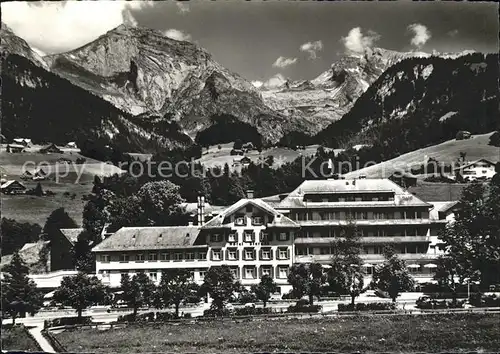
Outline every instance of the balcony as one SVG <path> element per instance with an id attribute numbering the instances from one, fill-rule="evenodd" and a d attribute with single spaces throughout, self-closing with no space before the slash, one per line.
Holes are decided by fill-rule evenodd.
<path id="1" fill-rule="evenodd" d="M 317 262 L 326 264 L 330 263 L 332 255 L 330 254 L 326 254 L 322 255 L 295 255 L 294 261 L 298 263 L 306 263 Z M 439 255 L 430 254 L 414 253 L 408 253 L 404 254 L 397 254 L 400 259 L 405 260 L 420 260 L 425 261 L 436 260 Z M 379 261 L 378 263 L 384 262 L 384 256 L 381 254 L 361 254 L 361 258 L 365 261 Z"/>
<path id="2" fill-rule="evenodd" d="M 418 218 L 420 219 L 358 219 L 354 220 L 355 224 L 359 226 L 378 226 L 405 225 L 431 225 L 431 219 Z M 345 220 L 304 220 L 300 221 L 296 221 L 301 227 L 312 226 L 336 226 L 347 225 L 348 222 Z"/>
<path id="3" fill-rule="evenodd" d="M 375 236 L 371 237 L 361 237 L 360 242 L 364 244 L 374 244 L 397 243 L 419 243 L 417 242 L 427 243 L 431 242 L 430 237 L 428 236 Z M 340 237 L 301 237 L 295 239 L 295 244 L 307 245 L 330 244 L 336 240 L 340 240 Z"/>

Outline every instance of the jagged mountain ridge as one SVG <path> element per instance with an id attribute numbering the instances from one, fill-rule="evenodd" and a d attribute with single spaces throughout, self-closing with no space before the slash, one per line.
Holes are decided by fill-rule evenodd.
<path id="1" fill-rule="evenodd" d="M 318 132 L 347 113 L 356 101 L 381 74 L 391 66 L 404 59 L 413 57 L 424 58 L 430 57 L 431 54 L 420 52 L 400 52 L 379 48 L 367 48 L 363 54 L 347 54 L 343 56 L 328 69 L 313 80 L 292 81 L 282 77 L 276 77 L 277 84 L 272 87 L 264 85 L 260 87 L 265 103 L 274 110 L 288 116 L 298 116 L 315 124 Z M 467 54 L 468 52 L 454 54 L 437 54 L 441 56 L 452 55 L 459 56 Z"/>
<path id="2" fill-rule="evenodd" d="M 1 36 L 2 42 L 1 52 L 2 56 L 2 134 L 9 140 L 18 136 L 30 137 L 37 143 L 53 142 L 57 144 L 65 144 L 69 141 L 99 140 L 106 144 L 118 147 L 125 151 L 154 151 L 159 147 L 169 147 L 186 146 L 192 144 L 192 140 L 173 125 L 166 128 L 164 134 L 160 135 L 141 125 L 139 120 L 98 97 L 47 70 L 48 66 L 30 48 L 24 40 L 14 35 L 10 29 L 2 24 Z"/>
<path id="3" fill-rule="evenodd" d="M 213 60 L 210 54 L 192 43 L 174 40 L 166 37 L 158 31 L 121 25 L 88 44 L 68 52 L 45 57 L 53 72 L 106 100 L 122 110 L 136 116 L 149 124 L 160 124 L 166 120 L 178 122 L 184 131 L 193 137 L 199 132 L 214 125 L 213 117 L 227 115 L 256 128 L 265 142 L 275 143 L 287 132 L 297 130 L 311 131 L 313 127 L 308 122 L 296 117 L 287 117 L 275 112 L 263 103 L 260 93 L 246 80 L 236 74 L 229 71 Z"/>
<path id="4" fill-rule="evenodd" d="M 498 83 L 499 71 L 497 54 L 472 53 L 461 56 L 456 55 L 443 57 L 413 58 L 404 59 L 385 71 L 356 102 L 350 111 L 338 121 L 333 123 L 314 137 L 312 142 L 324 144 L 331 147 L 348 146 L 359 143 L 363 143 L 376 146 L 386 158 L 454 138 L 458 130 L 467 130 L 475 134 L 486 133 L 498 128 L 499 120 L 499 100 Z"/>

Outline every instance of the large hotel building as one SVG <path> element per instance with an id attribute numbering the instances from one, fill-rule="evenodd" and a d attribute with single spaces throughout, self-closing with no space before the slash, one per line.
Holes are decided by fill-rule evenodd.
<path id="1" fill-rule="evenodd" d="M 119 286 L 122 273 L 134 274 L 141 271 L 145 272 L 155 281 L 159 282 L 162 270 L 169 268 L 184 268 L 192 270 L 194 280 L 201 283 L 208 267 L 225 264 L 231 268 L 235 277 L 244 285 L 257 284 L 263 275 L 272 276 L 284 294 L 292 288 L 287 282 L 289 267 L 295 263 L 318 262 L 327 265 L 330 261 L 332 252 L 331 245 L 333 240 L 340 235 L 341 227 L 351 221 L 355 223 L 360 234 L 363 247 L 363 266 L 369 279 L 374 267 L 384 261 L 382 251 L 385 245 L 391 245 L 407 264 L 408 268 L 419 282 L 431 281 L 435 261 L 441 251 L 438 246 L 438 233 L 453 216 L 454 202 L 425 203 L 388 179 L 306 180 L 291 193 L 267 198 L 253 198 L 252 194 L 219 212 L 205 223 L 203 215 L 204 206 L 201 197 L 198 205 L 199 215 L 197 225 L 165 227 L 124 227 L 105 239 L 93 249 L 96 255 L 96 272 L 105 283 L 114 287 Z"/>

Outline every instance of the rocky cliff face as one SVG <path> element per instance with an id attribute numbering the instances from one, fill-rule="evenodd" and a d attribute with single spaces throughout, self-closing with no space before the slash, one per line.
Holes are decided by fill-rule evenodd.
<path id="1" fill-rule="evenodd" d="M 258 91 L 247 81 L 238 75 L 229 71 L 214 61 L 209 53 L 189 42 L 177 41 L 164 36 L 159 31 L 122 25 L 82 47 L 69 52 L 50 56 L 45 58 L 50 65 L 52 71 L 111 103 L 120 109 L 152 124 L 166 120 L 178 122 L 184 131 L 193 137 L 199 132 L 213 125 L 213 116 L 225 115 L 234 117 L 239 121 L 255 127 L 266 142 L 273 143 L 289 131 L 311 129 L 307 122 L 295 117 L 287 117 L 275 112 L 264 104 Z"/>
<path id="2" fill-rule="evenodd" d="M 9 27 L 2 22 L 1 24 L 0 33 L 1 42 L 0 47 L 0 53 L 7 53 L 16 54 L 26 58 L 33 62 L 33 64 L 46 68 L 48 68 L 47 63 L 34 51 L 31 48 L 24 40 L 16 36 Z"/>
<path id="3" fill-rule="evenodd" d="M 263 86 L 262 95 L 266 104 L 274 110 L 286 116 L 297 116 L 314 124 L 316 133 L 331 123 L 339 119 L 350 110 L 354 103 L 383 72 L 400 60 L 411 57 L 429 57 L 430 54 L 415 52 L 404 53 L 378 48 L 373 48 L 360 55 L 345 55 L 338 61 L 333 63 L 329 69 L 312 80 L 293 81 L 287 80 L 282 80 L 281 84 L 271 88 Z"/>

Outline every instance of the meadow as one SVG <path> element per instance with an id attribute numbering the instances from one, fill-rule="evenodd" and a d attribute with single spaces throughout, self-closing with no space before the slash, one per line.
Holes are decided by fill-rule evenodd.
<path id="1" fill-rule="evenodd" d="M 375 316 L 366 315 L 312 319 L 238 320 L 230 320 L 192 323 L 131 325 L 127 327 L 106 330 L 86 329 L 67 330 L 54 335 L 68 351 L 104 353 L 161 352 L 217 353 L 267 352 L 280 351 L 297 352 L 301 351 L 314 352 L 393 352 L 404 353 L 408 352 L 479 351 L 496 351 L 500 346 L 498 327 L 500 323 L 500 314 L 441 314 L 439 315 L 393 315 Z"/>
<path id="2" fill-rule="evenodd" d="M 29 334 L 27 330 L 24 326 L 2 326 L 1 343 L 1 347 L 2 351 L 30 352 L 35 352 L 40 350 L 35 340 Z"/>

